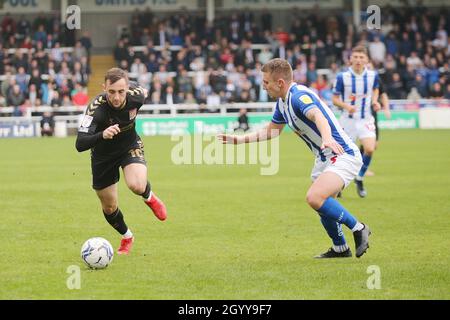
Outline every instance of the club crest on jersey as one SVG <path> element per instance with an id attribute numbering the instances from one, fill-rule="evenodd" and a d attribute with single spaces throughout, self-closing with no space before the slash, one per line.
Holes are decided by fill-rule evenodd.
<path id="1" fill-rule="evenodd" d="M 309 95 L 303 95 L 299 97 L 299 99 L 302 103 L 306 104 L 310 104 L 314 102 L 313 101 Z"/>
<path id="2" fill-rule="evenodd" d="M 86 115 L 85 115 L 82 121 L 81 126 L 81 127 L 86 128 L 87 128 L 91 125 L 93 118 L 92 116 Z"/>
<path id="3" fill-rule="evenodd" d="M 137 113 L 137 109 L 135 108 L 130 110 L 129 111 L 129 120 L 132 120 L 136 118 Z"/>

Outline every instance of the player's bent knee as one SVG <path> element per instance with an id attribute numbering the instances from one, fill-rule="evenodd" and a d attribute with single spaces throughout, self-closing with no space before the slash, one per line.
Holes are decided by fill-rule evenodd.
<path id="1" fill-rule="evenodd" d="M 144 193 L 146 188 L 146 183 L 133 182 L 128 185 L 129 189 L 134 193 L 140 195 Z"/>
<path id="2" fill-rule="evenodd" d="M 110 204 L 106 205 L 102 204 L 102 208 L 104 213 L 106 214 L 110 214 L 114 213 L 117 209 L 117 204 Z"/>
<path id="3" fill-rule="evenodd" d="M 321 207 L 324 201 L 324 199 L 314 191 L 308 191 L 306 198 L 307 203 L 314 209 L 317 210 Z"/>
<path id="4" fill-rule="evenodd" d="M 375 150 L 375 148 L 367 148 L 364 150 L 364 154 L 371 156 L 372 156 Z"/>

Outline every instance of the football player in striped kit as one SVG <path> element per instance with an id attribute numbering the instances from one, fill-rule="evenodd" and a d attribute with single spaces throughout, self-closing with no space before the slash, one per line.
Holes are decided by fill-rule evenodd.
<path id="1" fill-rule="evenodd" d="M 350 60 L 351 65 L 348 70 L 338 74 L 333 87 L 333 96 L 332 101 L 335 106 L 343 109 L 340 122 L 344 130 L 355 143 L 358 138 L 363 147 L 363 164 L 360 171 L 355 179 L 358 195 L 363 198 L 367 196 L 367 192 L 364 187 L 363 180 L 365 174 L 369 166 L 376 147 L 376 133 L 375 120 L 372 114 L 372 108 L 378 111 L 381 107 L 378 101 L 379 93 L 379 78 L 378 73 L 374 70 L 369 70 L 366 66 L 369 62 L 367 49 L 363 46 L 357 46 L 352 49 Z"/>
<path id="2" fill-rule="evenodd" d="M 281 132 L 286 124 L 303 140 L 315 156 L 315 164 L 311 174 L 312 184 L 308 190 L 306 198 L 307 202 L 319 215 L 322 223 L 333 243 L 332 247 L 326 252 L 315 257 L 318 258 L 338 258 L 351 257 L 352 253 L 345 239 L 341 226 L 343 224 L 352 230 L 355 242 L 356 257 L 361 257 L 366 251 L 369 246 L 368 238 L 371 233 L 368 226 L 360 222 L 335 199 L 335 195 L 341 190 L 350 184 L 358 173 L 362 165 L 361 155 L 357 147 L 342 129 L 330 108 L 313 91 L 302 85 L 298 85 L 293 81 L 292 68 L 285 59 L 272 59 L 263 66 L 263 86 L 270 96 L 277 99 L 277 101 L 271 122 L 264 129 L 243 135 L 218 134 L 218 138 L 224 143 L 234 144 L 249 143 L 271 139 L 277 137 Z"/>

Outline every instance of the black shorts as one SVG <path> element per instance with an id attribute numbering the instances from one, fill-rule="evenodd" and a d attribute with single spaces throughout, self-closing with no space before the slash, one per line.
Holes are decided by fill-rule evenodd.
<path id="1" fill-rule="evenodd" d="M 120 178 L 120 174 L 119 170 L 121 166 L 123 168 L 127 165 L 133 163 L 140 163 L 146 165 L 146 162 L 144 156 L 144 146 L 141 140 L 139 138 L 135 143 L 128 151 L 128 152 L 115 158 L 109 159 L 101 159 L 93 157 L 91 159 L 92 176 L 93 180 L 92 187 L 96 190 L 100 190 L 105 188 L 118 182 Z"/>
<path id="2" fill-rule="evenodd" d="M 375 127 L 376 139 L 377 142 L 379 139 L 379 135 L 378 120 L 378 116 L 377 112 L 372 112 L 372 114 L 374 118 L 375 122 L 374 120 Z"/>

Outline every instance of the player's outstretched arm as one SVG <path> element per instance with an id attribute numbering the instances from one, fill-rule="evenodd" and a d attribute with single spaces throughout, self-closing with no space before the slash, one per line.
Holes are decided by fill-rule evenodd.
<path id="1" fill-rule="evenodd" d="M 271 121 L 266 127 L 256 132 L 251 133 L 244 135 L 236 135 L 222 134 L 218 134 L 217 137 L 220 140 L 225 144 L 237 144 L 257 142 L 262 141 L 269 140 L 278 136 L 279 136 L 285 125 L 283 124 L 277 124 Z"/>

